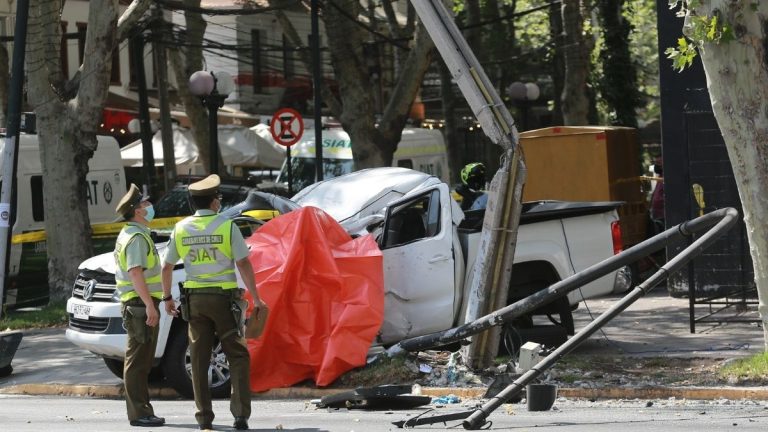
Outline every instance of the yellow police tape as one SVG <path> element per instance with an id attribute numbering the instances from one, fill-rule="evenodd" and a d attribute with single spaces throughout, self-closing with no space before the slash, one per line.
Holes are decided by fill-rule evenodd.
<path id="1" fill-rule="evenodd" d="M 93 237 L 101 237 L 116 236 L 124 226 L 125 222 L 97 224 L 91 225 Z M 39 230 L 13 235 L 11 240 L 12 244 L 34 243 L 35 242 L 45 241 L 47 237 L 45 230 Z M 157 230 L 171 230 L 175 224 L 186 217 L 169 217 L 156 219 L 150 222 L 150 228 Z M 272 210 L 253 210 L 242 213 L 246 215 L 262 220 L 269 220 L 279 215 L 279 212 Z"/>

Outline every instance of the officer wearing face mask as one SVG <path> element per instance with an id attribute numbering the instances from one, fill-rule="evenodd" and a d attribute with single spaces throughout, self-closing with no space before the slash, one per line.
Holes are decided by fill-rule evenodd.
<path id="1" fill-rule="evenodd" d="M 117 269 L 115 274 L 117 289 L 122 305 L 123 324 L 127 332 L 128 337 L 123 376 L 128 418 L 132 426 L 156 427 L 164 425 L 166 419 L 155 416 L 153 408 L 149 400 L 148 383 L 148 376 L 152 366 L 158 337 L 159 303 L 164 300 L 162 293 L 160 260 L 148 226 L 149 222 L 154 218 L 154 210 L 147 197 L 142 196 L 137 186 L 133 183 L 129 190 L 117 204 L 116 213 L 127 222 L 122 229 L 117 239 L 114 254 Z"/>

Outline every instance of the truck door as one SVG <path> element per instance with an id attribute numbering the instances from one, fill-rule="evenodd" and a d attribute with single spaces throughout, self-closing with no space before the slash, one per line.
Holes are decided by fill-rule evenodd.
<path id="1" fill-rule="evenodd" d="M 383 343 L 395 342 L 407 337 L 420 335 L 448 328 L 453 324 L 454 295 L 454 276 L 453 231 L 448 187 L 444 184 L 440 184 L 415 195 L 411 195 L 389 206 L 384 223 L 384 232 L 379 241 L 383 253 L 385 292 L 385 320 L 381 329 L 381 338 Z"/>

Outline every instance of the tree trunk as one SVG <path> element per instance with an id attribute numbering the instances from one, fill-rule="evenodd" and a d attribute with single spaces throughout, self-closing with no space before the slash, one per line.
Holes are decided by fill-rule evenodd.
<path id="1" fill-rule="evenodd" d="M 339 92 L 342 106 L 339 119 L 351 138 L 354 164 L 356 169 L 386 166 L 390 166 L 412 103 L 420 87 L 423 76 L 430 62 L 433 44 L 423 26 L 417 25 L 407 58 L 402 66 L 402 72 L 399 76 L 377 127 L 374 112 L 375 90 L 370 80 L 364 59 L 363 42 L 367 36 L 363 29 L 348 16 L 359 17 L 361 10 L 360 3 L 355 0 L 346 0 L 331 3 L 323 9 L 323 16 L 331 59 L 339 86 Z"/>
<path id="2" fill-rule="evenodd" d="M 640 97 L 637 79 L 636 67 L 630 52 L 630 33 L 632 26 L 623 15 L 624 0 L 598 0 L 598 7 L 604 40 L 604 44 L 599 54 L 603 64 L 603 73 L 598 86 L 602 97 L 606 102 L 611 115 L 610 124 L 637 128 L 636 110 L 640 105 Z"/>
<path id="3" fill-rule="evenodd" d="M 565 125 L 588 125 L 589 100 L 587 94 L 587 80 L 589 72 L 589 54 L 588 43 L 585 39 L 583 29 L 584 19 L 582 15 L 580 0 L 562 0 L 562 10 L 564 33 L 565 78 L 562 96 L 563 119 Z"/>
<path id="4" fill-rule="evenodd" d="M 187 46 L 182 48 L 184 56 L 183 60 L 178 49 L 168 49 L 168 57 L 177 82 L 177 91 L 189 120 L 191 124 L 191 128 L 198 148 L 198 162 L 207 170 L 209 166 L 210 154 L 210 139 L 207 110 L 203 105 L 198 97 L 191 94 L 187 84 L 190 76 L 203 68 L 203 59 L 202 46 L 204 42 L 204 36 L 207 24 L 199 13 L 189 11 L 185 13 L 186 31 L 185 35 Z M 184 0 L 184 5 L 188 7 L 200 7 L 201 0 Z M 183 175 L 189 173 L 177 173 Z"/>
<path id="5" fill-rule="evenodd" d="M 441 80 L 441 88 L 443 107 L 443 114 L 445 122 L 444 135 L 449 166 L 449 179 L 453 182 L 460 182 L 459 175 L 461 168 L 463 154 L 459 145 L 457 133 L 456 104 L 456 98 L 453 92 L 452 78 L 450 72 L 444 62 L 440 61 L 439 68 Z"/>
<path id="6" fill-rule="evenodd" d="M 563 23 L 560 3 L 554 3 L 550 5 L 549 13 L 550 35 L 556 47 L 561 47 L 565 45 Z M 553 50 L 551 66 L 551 74 L 555 95 L 563 95 L 563 83 L 565 79 L 565 64 L 563 52 L 560 48 Z M 552 120 L 553 125 L 564 125 L 562 103 L 562 98 L 556 96 L 553 100 L 554 104 L 552 112 L 553 117 Z"/>
<path id="7" fill-rule="evenodd" d="M 88 171 L 88 162 L 96 147 L 96 133 L 102 118 L 102 108 L 106 99 L 110 80 L 111 58 L 116 41 L 118 13 L 117 0 L 92 0 L 89 4 L 89 17 L 82 76 L 74 98 L 68 100 L 66 95 L 56 92 L 61 75 L 58 44 L 50 44 L 51 40 L 58 41 L 62 37 L 59 16 L 61 1 L 33 0 L 30 6 L 30 28 L 38 30 L 30 33 L 28 56 L 29 99 L 37 114 L 42 167 L 44 182 L 43 186 L 50 294 L 52 299 L 63 299 L 69 296 L 79 263 L 94 254 L 91 244 L 91 230 L 86 199 L 85 178 Z"/>
<path id="8" fill-rule="evenodd" d="M 768 195 L 764 192 L 768 182 L 768 59 L 766 25 L 768 14 L 768 2 L 755 3 L 756 10 L 751 10 L 750 2 L 733 2 L 729 0 L 711 0 L 702 2 L 693 12 L 701 16 L 712 16 L 715 11 L 719 11 L 721 22 L 726 23 L 734 30 L 735 41 L 730 42 L 708 43 L 699 51 L 707 78 L 708 88 L 715 116 L 727 148 L 743 208 L 759 301 L 759 312 L 762 320 L 765 337 L 765 349 L 768 350 L 768 257 L 768 233 L 765 222 L 768 218 Z"/>

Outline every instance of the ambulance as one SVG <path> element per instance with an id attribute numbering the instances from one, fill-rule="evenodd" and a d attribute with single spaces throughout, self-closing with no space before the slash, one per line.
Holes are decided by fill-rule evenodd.
<path id="1" fill-rule="evenodd" d="M 402 133 L 401 140 L 393 157 L 393 166 L 412 169 L 436 176 L 444 182 L 449 183 L 449 173 L 446 149 L 442 133 L 438 130 L 419 128 L 405 128 Z M 352 152 L 352 144 L 349 136 L 341 127 L 322 130 L 323 175 L 325 180 L 336 177 L 355 171 Z M 306 129 L 298 142 L 290 147 L 291 165 L 292 191 L 297 192 L 315 182 L 315 160 L 316 156 L 315 133 L 313 129 Z M 287 158 L 275 183 L 288 185 Z"/>
<path id="2" fill-rule="evenodd" d="M 43 179 L 38 138 L 37 134 L 20 134 L 18 147 L 16 219 L 11 232 L 11 246 L 9 253 L 8 283 L 3 305 L 11 308 L 46 303 L 49 297 L 45 221 L 43 198 Z M 85 184 L 90 221 L 93 226 L 93 245 L 96 252 L 105 252 L 114 248 L 114 242 L 121 225 L 112 223 L 115 219 L 114 207 L 127 189 L 118 143 L 113 137 L 99 136 L 97 148 L 89 162 L 89 169 Z M 2 165 L 2 149 L 6 142 L 3 138 L 0 142 L 0 168 Z"/>

